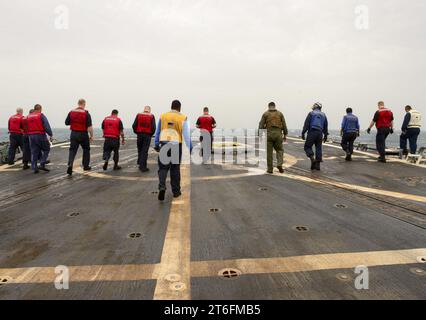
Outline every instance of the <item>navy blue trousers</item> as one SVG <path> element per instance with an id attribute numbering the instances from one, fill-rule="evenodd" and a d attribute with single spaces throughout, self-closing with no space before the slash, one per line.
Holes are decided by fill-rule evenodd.
<path id="1" fill-rule="evenodd" d="M 323 135 L 322 131 L 318 130 L 310 130 L 308 133 L 305 144 L 304 149 L 308 157 L 311 157 L 315 155 L 316 160 L 318 161 L 322 161 L 322 145 L 324 136 Z M 315 144 L 315 152 L 314 154 L 313 147 Z"/>
<path id="2" fill-rule="evenodd" d="M 12 133 L 10 135 L 10 141 L 8 153 L 8 163 L 9 165 L 13 165 L 15 160 L 16 151 L 18 147 L 23 151 L 23 136 L 22 134 Z"/>
<path id="3" fill-rule="evenodd" d="M 37 167 L 38 160 L 40 159 L 40 165 L 43 166 L 45 165 L 49 155 L 50 151 L 50 143 L 48 140 L 47 136 L 44 134 L 37 134 L 33 135 L 28 136 L 30 140 L 31 154 L 31 160 L 32 168 L 34 171 Z"/>
<path id="4" fill-rule="evenodd" d="M 417 150 L 417 142 L 420 132 L 420 128 L 411 128 L 407 129 L 406 133 L 401 134 L 400 139 L 400 148 L 405 151 L 407 150 L 407 141 L 409 141 L 410 149 L 410 153 L 412 154 L 416 154 Z"/>

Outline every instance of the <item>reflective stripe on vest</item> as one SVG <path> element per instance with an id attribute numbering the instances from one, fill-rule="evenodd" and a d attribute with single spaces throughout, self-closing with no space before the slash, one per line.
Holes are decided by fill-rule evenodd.
<path id="1" fill-rule="evenodd" d="M 117 138 L 117 140 L 120 136 L 120 118 L 119 118 L 115 116 L 109 116 L 111 117 L 106 117 L 104 121 L 104 128 L 103 132 L 105 138 Z"/>
<path id="2" fill-rule="evenodd" d="M 379 115 L 378 119 L 376 123 L 376 126 L 378 129 L 383 128 L 390 128 L 393 120 L 393 114 L 391 110 L 387 109 L 382 109 L 380 110 L 379 111 Z"/>
<path id="3" fill-rule="evenodd" d="M 82 132 L 86 132 L 88 128 L 87 127 L 87 111 L 81 109 L 77 109 L 70 112 L 71 127 L 69 128 L 73 131 Z"/>
<path id="4" fill-rule="evenodd" d="M 137 125 L 136 132 L 139 133 L 152 134 L 152 125 L 153 115 L 148 113 L 140 113 L 142 114 L 138 114 L 137 121 Z"/>
<path id="5" fill-rule="evenodd" d="M 420 112 L 419 112 L 416 110 L 411 110 L 410 112 L 411 116 L 410 121 L 408 125 L 408 128 L 421 128 L 421 122 L 422 118 Z"/>
<path id="6" fill-rule="evenodd" d="M 40 134 L 46 134 L 43 124 L 42 119 L 42 114 L 40 113 L 34 113 L 27 116 L 28 126 L 28 133 L 29 135 Z"/>
<path id="7" fill-rule="evenodd" d="M 199 127 L 200 130 L 205 130 L 212 134 L 213 131 L 213 127 L 214 119 L 212 116 L 208 115 L 203 115 L 198 119 Z"/>
<path id="8" fill-rule="evenodd" d="M 11 133 L 22 134 L 21 125 L 23 116 L 19 114 L 17 114 L 15 115 L 10 117 L 9 122 L 9 132 Z"/>
<path id="9" fill-rule="evenodd" d="M 180 113 L 175 111 L 171 111 L 161 116 L 161 127 L 160 142 L 177 142 L 182 143 L 183 139 L 183 125 L 187 118 L 186 116 Z"/>

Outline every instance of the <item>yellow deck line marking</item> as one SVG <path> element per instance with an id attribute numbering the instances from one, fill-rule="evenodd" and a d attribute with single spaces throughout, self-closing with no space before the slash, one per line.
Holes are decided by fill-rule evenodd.
<path id="1" fill-rule="evenodd" d="M 21 168 L 14 168 L 16 165 L 11 166 L 7 165 L 3 165 L 5 166 L 0 167 L 0 172 L 14 172 L 23 171 L 23 169 Z"/>
<path id="2" fill-rule="evenodd" d="M 190 205 L 191 190 L 190 165 L 181 165 L 181 171 L 183 194 L 180 198 L 172 202 L 167 230 L 162 253 L 161 262 L 156 271 L 158 278 L 153 300 L 191 300 L 191 275 L 190 277 L 191 264 L 190 260 L 191 256 L 191 203 Z M 173 283 L 168 276 L 174 275 L 177 282 Z"/>
<path id="3" fill-rule="evenodd" d="M 184 257 L 181 250 L 165 258 L 177 259 L 184 262 L 185 273 L 175 273 L 182 270 L 177 264 L 166 266 L 164 262 L 172 262 L 163 260 L 161 264 L 129 265 L 107 265 L 75 266 L 69 267 L 70 273 L 70 282 L 131 281 L 158 280 L 155 296 L 156 299 L 168 299 L 181 298 L 190 299 L 190 287 L 185 291 L 171 292 L 170 287 L 173 283 L 164 278 L 171 274 L 181 277 L 178 281 L 188 285 L 190 278 L 209 277 L 217 277 L 220 270 L 228 268 L 235 268 L 241 270 L 246 275 L 306 272 L 339 269 L 351 269 L 361 265 L 372 267 L 399 265 L 418 264 L 418 257 L 426 256 L 426 248 L 418 248 L 414 249 L 369 252 L 341 253 L 255 259 L 244 259 L 189 262 L 188 257 Z M 29 268 L 8 268 L 0 269 L 0 277 L 10 277 L 13 283 L 20 284 L 30 284 L 53 283 L 57 276 L 54 267 L 31 267 Z M 175 244 L 173 248 L 179 246 Z"/>
<path id="4" fill-rule="evenodd" d="M 426 248 L 419 249 L 370 252 L 344 253 L 316 255 L 310 255 L 294 257 L 255 259 L 222 260 L 214 261 L 192 262 L 191 277 L 213 277 L 218 276 L 219 271 L 226 268 L 235 268 L 240 270 L 244 274 L 265 274 L 302 272 L 337 269 L 351 269 L 363 265 L 368 267 L 381 266 L 412 264 L 418 263 L 417 257 L 426 255 Z"/>
<path id="5" fill-rule="evenodd" d="M 82 266 L 69 266 L 70 276 L 70 282 L 84 282 L 107 281 L 130 281 L 151 280 L 156 279 L 155 271 L 156 265 L 151 265 L 104 265 Z M 43 283 L 53 283 L 57 276 L 54 267 L 32 267 L 30 268 L 26 268 L 0 269 L 0 276 L 6 275 L 8 277 L 12 278 L 13 283 L 23 284 L 34 283 L 32 284 Z"/>

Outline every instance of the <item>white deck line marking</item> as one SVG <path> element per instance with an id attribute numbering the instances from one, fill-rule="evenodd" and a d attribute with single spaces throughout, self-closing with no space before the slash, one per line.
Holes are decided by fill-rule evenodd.
<path id="1" fill-rule="evenodd" d="M 426 169 L 426 166 L 422 165 L 414 164 L 400 159 L 396 159 L 392 158 L 393 159 L 388 159 L 388 162 L 392 163 L 399 163 L 420 168 Z M 367 156 L 371 158 L 375 158 L 376 159 L 378 155 L 376 154 L 371 153 L 357 150 L 354 150 L 354 154 L 359 154 Z M 341 147 L 327 143 L 326 142 L 323 146 L 337 149 L 341 150 Z M 287 139 L 294 141 L 300 142 L 304 140 L 297 138 L 287 137 Z"/>

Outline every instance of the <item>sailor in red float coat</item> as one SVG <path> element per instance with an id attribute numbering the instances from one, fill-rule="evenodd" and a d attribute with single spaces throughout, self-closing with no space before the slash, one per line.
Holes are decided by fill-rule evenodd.
<path id="1" fill-rule="evenodd" d="M 67 174 L 71 176 L 73 172 L 73 166 L 74 162 L 79 146 L 81 146 L 83 150 L 83 159 L 82 163 L 84 171 L 91 171 L 90 162 L 90 145 L 93 141 L 93 135 L 92 120 L 89 112 L 85 109 L 86 105 L 86 101 L 84 99 L 80 99 L 78 103 L 78 107 L 70 112 L 65 122 L 66 126 L 70 126 L 71 131 L 69 156 Z"/>
<path id="2" fill-rule="evenodd" d="M 102 124 L 103 135 L 105 139 L 104 146 L 104 151 L 103 158 L 105 162 L 103 168 L 104 172 L 108 169 L 108 165 L 112 152 L 114 152 L 114 158 L 113 156 L 114 164 L 114 170 L 120 170 L 121 168 L 118 164 L 119 160 L 120 136 L 121 136 L 123 146 L 125 143 L 124 128 L 121 120 L 118 116 L 118 110 L 113 110 L 110 116 L 105 118 Z"/>

